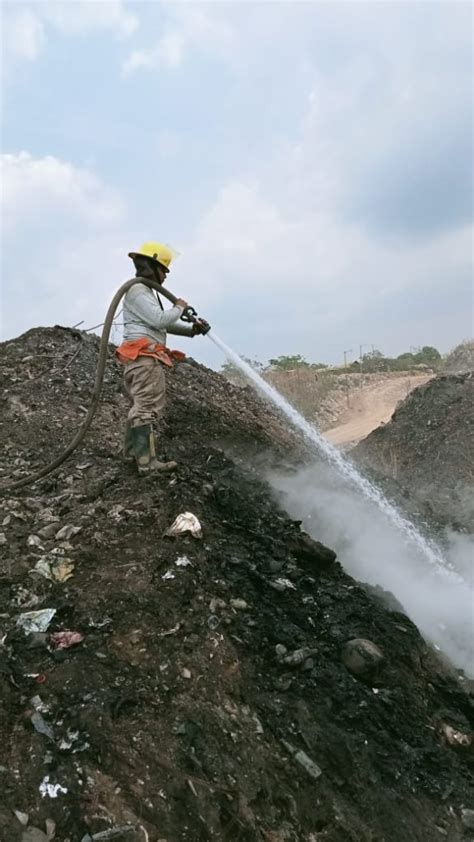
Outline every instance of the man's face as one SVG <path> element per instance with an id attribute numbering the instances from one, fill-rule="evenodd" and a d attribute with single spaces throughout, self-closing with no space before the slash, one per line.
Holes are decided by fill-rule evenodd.
<path id="1" fill-rule="evenodd" d="M 155 272 L 158 282 L 162 285 L 164 285 L 166 278 L 167 273 L 165 271 L 161 266 L 157 265 L 155 265 Z"/>

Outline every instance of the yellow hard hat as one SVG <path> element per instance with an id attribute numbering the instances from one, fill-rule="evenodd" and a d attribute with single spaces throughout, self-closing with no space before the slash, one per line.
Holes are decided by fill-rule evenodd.
<path id="1" fill-rule="evenodd" d="M 151 241 L 143 244 L 138 251 L 129 253 L 129 257 L 133 259 L 139 257 L 145 257 L 153 260 L 157 262 L 169 272 L 169 267 L 174 255 L 172 249 L 168 246 L 157 242 Z"/>

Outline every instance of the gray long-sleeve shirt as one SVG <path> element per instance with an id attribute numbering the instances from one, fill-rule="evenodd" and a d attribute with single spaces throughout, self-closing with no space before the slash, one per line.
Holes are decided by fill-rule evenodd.
<path id="1" fill-rule="evenodd" d="M 174 306 L 166 311 L 162 310 L 155 294 L 150 288 L 143 284 L 137 282 L 125 295 L 123 307 L 124 342 L 146 337 L 151 342 L 166 345 L 167 332 L 192 337 L 192 328 L 187 325 L 178 325 L 177 323 L 183 312 L 183 308 L 179 306 Z"/>

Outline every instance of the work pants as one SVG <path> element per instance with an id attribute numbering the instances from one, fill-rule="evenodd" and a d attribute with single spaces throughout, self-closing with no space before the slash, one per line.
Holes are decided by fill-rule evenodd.
<path id="1" fill-rule="evenodd" d="M 164 414 L 166 399 L 166 382 L 163 364 L 154 358 L 147 356 L 140 356 L 137 360 L 125 364 L 124 375 L 124 387 L 131 404 L 127 420 L 127 426 L 134 427 L 140 426 L 150 423 L 158 422 Z"/>

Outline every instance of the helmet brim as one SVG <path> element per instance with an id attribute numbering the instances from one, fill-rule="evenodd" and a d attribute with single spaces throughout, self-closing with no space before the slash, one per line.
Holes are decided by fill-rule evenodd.
<path id="1" fill-rule="evenodd" d="M 158 264 L 159 267 L 164 270 L 165 273 L 169 273 L 169 268 L 162 263 L 156 259 L 147 255 L 143 254 L 139 252 L 131 252 L 127 254 L 132 260 L 136 258 L 146 259 L 154 263 Z"/>

